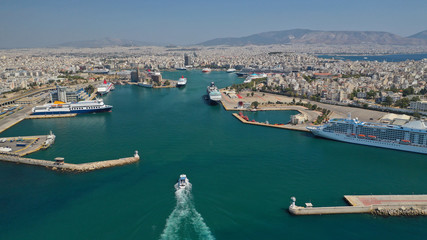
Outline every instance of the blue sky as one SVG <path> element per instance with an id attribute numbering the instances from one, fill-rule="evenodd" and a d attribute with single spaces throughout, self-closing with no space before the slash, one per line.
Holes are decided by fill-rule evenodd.
<path id="1" fill-rule="evenodd" d="M 322 0 L 248 0 L 244 1 L 220 0 L 215 1 L 191 0 L 156 0 L 152 1 L 138 0 L 37 0 L 0 0 L 0 48 L 27 47 L 43 46 L 70 41 L 98 39 L 107 37 L 154 42 L 181 44 L 197 43 L 219 37 L 238 37 L 268 31 L 285 30 L 297 28 L 303 28 L 315 30 L 335 30 L 384 31 L 406 36 L 427 30 L 427 0 Z"/>

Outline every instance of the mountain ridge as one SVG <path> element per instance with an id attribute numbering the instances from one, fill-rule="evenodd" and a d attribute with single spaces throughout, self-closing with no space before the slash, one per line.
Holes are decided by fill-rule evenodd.
<path id="1" fill-rule="evenodd" d="M 402 37 L 398 35 L 382 31 L 327 31 L 303 29 L 293 29 L 289 30 L 264 32 L 242 37 L 226 38 L 217 38 L 197 44 L 205 46 L 226 45 L 234 46 L 251 45 L 289 44 L 315 44 L 338 45 L 366 44 L 397 45 L 415 45 L 419 44 L 423 45 L 427 45 L 427 40 L 418 38 Z"/>

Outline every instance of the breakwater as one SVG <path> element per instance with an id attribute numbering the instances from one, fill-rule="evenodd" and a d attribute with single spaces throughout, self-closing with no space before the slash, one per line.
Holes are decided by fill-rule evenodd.
<path id="1" fill-rule="evenodd" d="M 310 131 L 306 128 L 308 126 L 305 124 L 298 125 L 282 124 L 284 125 L 274 124 L 262 123 L 260 122 L 250 121 L 243 118 L 243 117 L 236 113 L 233 113 L 234 118 L 235 117 L 243 123 L 248 124 L 256 125 L 261 126 L 278 128 L 292 130 L 308 132 Z"/>
<path id="2" fill-rule="evenodd" d="M 87 163 L 77 164 L 65 163 L 62 158 L 58 158 L 54 161 L 43 160 L 13 156 L 2 154 L 0 154 L 0 161 L 11 162 L 19 164 L 24 164 L 36 166 L 40 166 L 45 167 L 52 170 L 68 172 L 86 172 L 100 169 L 107 168 L 124 165 L 131 164 L 139 161 L 140 159 L 138 152 L 136 150 L 134 156 L 130 157 L 117 159 L 113 160 L 100 161 Z"/>
<path id="3" fill-rule="evenodd" d="M 365 213 L 370 213 L 374 215 L 387 216 L 423 216 L 427 215 L 427 195 L 382 195 L 360 196 L 352 196 L 348 195 L 343 197 L 353 206 L 314 207 L 311 203 L 306 203 L 306 207 L 300 207 L 295 204 L 296 200 L 294 196 L 290 199 L 293 201 L 289 207 L 289 212 L 294 215 L 313 215 L 336 214 Z"/>

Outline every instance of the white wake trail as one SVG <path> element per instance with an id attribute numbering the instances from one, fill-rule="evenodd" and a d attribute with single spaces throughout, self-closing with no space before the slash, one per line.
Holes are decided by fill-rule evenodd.
<path id="1" fill-rule="evenodd" d="M 215 239 L 211 232 L 209 228 L 204 221 L 200 213 L 198 213 L 194 206 L 192 198 L 191 189 L 191 184 L 184 189 L 180 189 L 176 184 L 175 188 L 177 189 L 175 193 L 177 203 L 175 208 L 169 216 L 166 222 L 165 227 L 160 237 L 161 240 L 190 239 L 194 239 L 194 235 L 198 235 L 198 239 L 209 240 L 213 240 Z"/>

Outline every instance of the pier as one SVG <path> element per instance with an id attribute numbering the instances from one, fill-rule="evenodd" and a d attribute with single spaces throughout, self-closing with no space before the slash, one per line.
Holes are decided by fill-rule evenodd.
<path id="1" fill-rule="evenodd" d="M 299 131 L 308 132 L 310 131 L 306 128 L 307 126 L 306 124 L 298 125 L 285 124 L 281 125 L 277 124 L 270 124 L 258 122 L 255 122 L 249 121 L 245 119 L 238 114 L 237 113 L 233 113 L 234 118 L 235 117 L 243 123 L 248 124 L 256 125 L 261 126 L 278 128 L 290 130 L 294 130 Z"/>
<path id="2" fill-rule="evenodd" d="M 134 156 L 130 157 L 117 159 L 113 160 L 100 161 L 87 163 L 77 164 L 65 163 L 63 158 L 57 158 L 53 161 L 34 159 L 8 155 L 0 154 L 0 161 L 10 162 L 20 164 L 25 164 L 29 165 L 45 167 L 52 170 L 66 172 L 86 172 L 106 168 L 130 164 L 138 162 L 140 159 L 138 152 L 136 150 Z"/>
<path id="3" fill-rule="evenodd" d="M 297 198 L 293 197 L 291 198 L 292 202 L 289 208 L 289 212 L 294 215 L 314 215 L 337 214 L 369 213 L 374 215 L 389 216 L 416 216 L 427 215 L 427 195 L 366 195 L 362 196 L 352 195 L 347 195 L 343 197 L 351 206 L 316 207 L 315 207 L 310 203 L 306 203 L 306 207 L 297 206 L 295 203 Z"/>
<path id="4" fill-rule="evenodd" d="M 78 114 L 74 113 L 69 113 L 71 114 L 57 114 L 41 115 L 30 115 L 25 118 L 26 119 L 40 119 L 57 118 L 61 118 L 74 117 Z"/>

